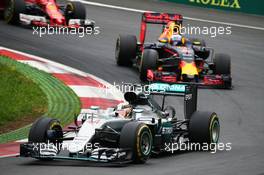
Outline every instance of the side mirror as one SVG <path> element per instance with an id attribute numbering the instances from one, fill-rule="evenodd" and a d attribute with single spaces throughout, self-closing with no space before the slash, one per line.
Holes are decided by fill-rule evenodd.
<path id="1" fill-rule="evenodd" d="M 125 100 L 131 104 L 132 103 L 138 99 L 136 98 L 138 98 L 136 93 L 134 92 L 126 92 L 124 95 Z"/>

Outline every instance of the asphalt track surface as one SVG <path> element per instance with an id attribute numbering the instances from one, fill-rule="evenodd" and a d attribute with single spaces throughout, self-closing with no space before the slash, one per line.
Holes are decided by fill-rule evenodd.
<path id="1" fill-rule="evenodd" d="M 264 152 L 263 148 L 264 142 L 264 72 L 263 68 L 264 64 L 263 47 L 264 31 L 236 27 L 232 27 L 232 35 L 215 37 L 202 36 L 207 42 L 208 46 L 215 48 L 217 52 L 222 52 L 230 54 L 232 58 L 232 71 L 234 86 L 234 90 L 221 90 L 203 89 L 199 91 L 198 103 L 201 110 L 208 110 L 215 111 L 219 116 L 221 124 L 221 135 L 220 142 L 232 143 L 232 151 L 220 151 L 214 154 L 206 152 L 192 152 L 152 158 L 145 165 L 130 165 L 122 168 L 100 167 L 86 162 L 64 161 L 42 162 L 36 160 L 21 158 L 8 158 L 0 159 L 0 166 L 1 174 L 19 174 L 24 175 L 36 174 L 40 175 L 55 174 L 94 174 L 98 175 L 123 174 L 129 175 L 142 174 L 161 174 L 165 175 L 178 174 L 250 174 L 260 175 L 264 173 Z M 88 17 L 94 19 L 97 25 L 101 27 L 101 34 L 97 36 L 89 36 L 82 38 L 74 36 L 47 36 L 40 38 L 32 34 L 32 30 L 14 26 L 10 26 L 0 21 L 0 45 L 44 57 L 93 74 L 110 82 L 138 82 L 138 74 L 132 69 L 117 67 L 114 60 L 114 54 L 115 40 L 119 33 L 139 35 L 140 13 L 92 6 L 87 6 Z M 145 1 L 141 3 L 137 0 L 133 1 L 124 0 L 120 1 L 111 0 L 106 3 L 110 4 L 133 8 L 169 12 L 179 12 L 187 16 L 220 21 L 264 27 L 263 17 L 231 13 L 205 9 L 198 9 L 176 4 Z M 196 26 L 210 26 L 214 24 L 186 20 L 185 24 Z M 160 32 L 159 28 L 154 28 L 149 36 L 149 40 L 156 40 L 156 32 Z M 175 100 L 170 100 L 171 103 L 180 104 Z"/>

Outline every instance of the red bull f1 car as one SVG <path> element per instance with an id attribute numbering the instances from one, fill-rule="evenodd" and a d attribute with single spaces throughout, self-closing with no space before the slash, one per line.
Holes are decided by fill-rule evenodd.
<path id="1" fill-rule="evenodd" d="M 140 77 L 141 81 L 176 83 L 194 83 L 200 86 L 207 86 L 230 89 L 232 87 L 231 66 L 230 56 L 226 54 L 215 54 L 213 49 L 205 46 L 206 44 L 204 40 L 196 38 L 187 38 L 181 35 L 180 30 L 181 29 L 183 16 L 179 14 L 157 13 L 149 13 L 147 12 L 142 14 L 141 28 L 139 41 L 138 43 L 135 35 L 119 35 L 116 44 L 115 56 L 117 65 L 130 67 L 134 65 L 137 67 L 140 73 Z M 146 43 L 145 39 L 148 23 L 153 24 L 158 24 L 162 25 L 162 32 L 157 42 L 150 43 Z"/>
<path id="2" fill-rule="evenodd" d="M 36 26 L 44 27 L 48 26 L 57 27 L 67 27 L 71 28 L 88 27 L 93 27 L 95 22 L 86 18 L 86 10 L 83 4 L 77 1 L 69 2 L 65 5 L 61 5 L 56 2 L 56 0 L 0 0 L 0 14 L 8 24 L 20 24 Z"/>
<path id="3" fill-rule="evenodd" d="M 155 83 L 150 85 L 148 93 L 142 92 L 138 93 L 132 92 L 125 92 L 124 97 L 128 103 L 126 108 L 130 108 L 130 114 L 125 117 L 120 117 L 116 108 L 108 109 L 104 111 L 97 108 L 93 107 L 93 112 L 80 115 L 81 123 L 75 122 L 77 126 L 70 126 L 67 128 L 63 128 L 58 120 L 45 117 L 38 119 L 31 127 L 29 134 L 28 142 L 20 145 L 20 156 L 25 157 L 31 157 L 42 160 L 49 160 L 58 159 L 88 161 L 116 164 L 129 163 L 145 163 L 152 153 L 157 155 L 161 152 L 165 152 L 182 151 L 175 146 L 180 143 L 189 144 L 196 148 L 190 151 L 200 151 L 202 147 L 207 145 L 214 149 L 218 141 L 220 132 L 220 124 L 216 112 L 197 111 L 197 89 L 196 85 L 169 84 L 163 83 Z M 169 96 L 180 96 L 184 97 L 184 116 L 177 115 L 174 106 L 166 106 L 165 99 Z M 154 98 L 158 96 L 164 97 L 159 101 Z"/>

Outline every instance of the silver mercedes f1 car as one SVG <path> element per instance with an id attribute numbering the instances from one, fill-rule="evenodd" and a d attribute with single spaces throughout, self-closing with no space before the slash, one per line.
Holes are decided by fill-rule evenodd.
<path id="1" fill-rule="evenodd" d="M 123 95 L 128 104 L 120 108 L 110 108 L 104 111 L 94 107 L 90 112 L 81 115 L 81 121 L 75 120 L 75 125 L 64 129 L 58 120 L 53 118 L 43 117 L 37 120 L 32 126 L 29 133 L 28 142 L 20 145 L 20 156 L 25 157 L 30 157 L 42 160 L 64 159 L 71 160 L 79 160 L 121 164 L 124 163 L 145 163 L 149 158 L 151 154 L 157 154 L 167 151 L 168 143 L 186 143 L 209 144 L 216 144 L 219 139 L 220 125 L 216 112 L 201 111 L 197 111 L 197 89 L 196 85 L 192 85 L 157 83 L 149 85 L 148 93 L 144 92 L 143 93 L 127 92 Z M 172 104 L 165 106 L 165 100 L 167 96 L 180 96 L 184 98 L 184 116 L 176 116 L 176 111 Z M 155 98 L 157 95 L 161 100 L 160 104 Z M 122 111 L 126 111 L 125 115 L 119 115 Z"/>

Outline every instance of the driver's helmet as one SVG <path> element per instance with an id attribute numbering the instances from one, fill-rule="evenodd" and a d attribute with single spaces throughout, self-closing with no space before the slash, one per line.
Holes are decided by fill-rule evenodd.
<path id="1" fill-rule="evenodd" d="M 175 35 L 172 35 L 170 40 L 170 44 L 174 46 L 181 46 L 185 44 L 185 39 L 182 35 L 178 34 L 173 34 Z"/>

